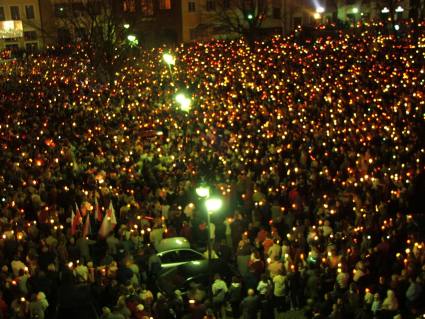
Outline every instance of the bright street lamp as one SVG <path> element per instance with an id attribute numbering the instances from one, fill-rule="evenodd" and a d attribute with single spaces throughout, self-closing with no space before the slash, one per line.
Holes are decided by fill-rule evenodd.
<path id="1" fill-rule="evenodd" d="M 313 15 L 313 17 L 316 21 L 317 20 L 321 19 L 321 14 L 317 12 L 316 11 Z"/>
<path id="2" fill-rule="evenodd" d="M 131 47 L 137 46 L 138 44 L 138 40 L 136 36 L 132 34 L 131 34 L 127 36 L 127 40 L 129 41 Z"/>
<path id="3" fill-rule="evenodd" d="M 136 41 L 136 36 L 135 35 L 131 35 L 131 34 L 127 36 L 128 41 L 132 42 Z"/>
<path id="4" fill-rule="evenodd" d="M 130 28 L 130 24 L 126 23 L 122 26 L 126 29 L 129 29 Z"/>
<path id="5" fill-rule="evenodd" d="M 360 11 L 359 10 L 357 7 L 354 7 L 352 10 L 353 13 L 356 14 Z"/>
<path id="6" fill-rule="evenodd" d="M 211 267 L 212 245 L 211 230 L 211 226 L 210 215 L 218 210 L 222 207 L 222 200 L 219 198 L 208 198 L 205 202 L 205 206 L 207 210 L 207 214 L 208 240 L 207 242 L 208 246 L 208 266 L 209 288 L 209 294 L 211 305 L 213 300 L 212 291 L 212 274 Z"/>
<path id="7" fill-rule="evenodd" d="M 247 17 L 248 20 L 252 20 L 253 19 L 253 15 L 252 14 L 248 14 Z"/>
<path id="8" fill-rule="evenodd" d="M 222 207 L 222 200 L 219 198 L 210 198 L 205 201 L 205 205 L 209 214 L 214 212 L 218 210 Z"/>
<path id="9" fill-rule="evenodd" d="M 381 11 L 381 13 L 385 14 L 390 12 L 390 10 L 386 7 L 384 7 Z"/>
<path id="10" fill-rule="evenodd" d="M 174 65 L 175 63 L 175 57 L 168 53 L 164 53 L 163 55 L 163 59 L 167 65 Z"/>
<path id="11" fill-rule="evenodd" d="M 320 14 L 325 12 L 325 8 L 321 6 L 318 6 L 316 9 L 316 13 L 319 13 Z"/>
<path id="12" fill-rule="evenodd" d="M 197 195 L 202 198 L 208 198 L 209 196 L 210 191 L 208 186 L 200 185 L 202 186 L 197 187 L 196 190 L 195 189 Z"/>
<path id="13" fill-rule="evenodd" d="M 185 112 L 188 112 L 190 109 L 191 103 L 191 99 L 187 97 L 186 96 L 184 93 L 178 93 L 175 98 L 176 102 L 180 105 L 180 109 Z"/>
<path id="14" fill-rule="evenodd" d="M 395 12 L 400 13 L 404 12 L 404 8 L 402 6 L 398 6 L 395 10 Z"/>

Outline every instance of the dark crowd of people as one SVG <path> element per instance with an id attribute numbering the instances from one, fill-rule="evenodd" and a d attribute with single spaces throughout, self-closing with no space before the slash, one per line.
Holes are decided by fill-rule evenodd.
<path id="1" fill-rule="evenodd" d="M 243 40 L 198 42 L 168 50 L 162 48 L 143 52 L 129 59 L 112 84 L 99 83 L 81 51 L 59 56 L 33 55 L 0 66 L 0 248 L 0 318 L 94 318 L 117 319 L 140 318 L 273 318 L 292 310 L 303 310 L 306 318 L 420 318 L 424 312 L 424 248 L 423 213 L 425 66 L 424 62 L 425 32 L 406 32 L 402 37 L 380 32 L 378 27 L 365 26 L 356 33 L 343 32 L 299 43 L 292 37 L 275 37 L 248 46 Z M 214 276 L 212 305 L 206 297 L 188 301 L 178 290 L 173 297 L 164 294 L 154 285 L 160 266 L 154 248 L 164 237 L 185 236 L 194 248 L 205 251 L 208 234 L 205 210 L 194 189 L 203 181 L 224 201 L 224 207 L 213 215 L 210 230 L 214 257 L 234 265 L 238 272 L 229 283 L 218 274 Z M 174 95 L 183 92 L 192 99 L 189 112 L 180 110 Z M 176 64 L 167 66 L 162 59 L 165 52 L 175 55 Z"/>

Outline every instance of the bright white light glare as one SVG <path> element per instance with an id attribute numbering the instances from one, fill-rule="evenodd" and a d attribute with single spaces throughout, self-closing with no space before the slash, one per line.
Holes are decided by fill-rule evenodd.
<path id="1" fill-rule="evenodd" d="M 384 7 L 381 11 L 381 13 L 385 13 L 383 14 L 389 13 L 389 9 L 386 7 Z"/>
<path id="2" fill-rule="evenodd" d="M 313 17 L 315 17 L 313 18 L 317 20 L 321 18 L 321 14 L 316 12 L 317 13 L 314 13 Z"/>
<path id="3" fill-rule="evenodd" d="M 220 209 L 222 205 L 222 200 L 218 198 L 210 198 L 205 201 L 205 205 L 207 209 L 208 212 L 214 212 Z"/>
<path id="4" fill-rule="evenodd" d="M 318 6 L 316 9 L 316 13 L 320 13 L 318 14 L 323 13 L 325 12 L 325 8 L 321 6 Z"/>
<path id="5" fill-rule="evenodd" d="M 182 93 L 178 93 L 175 98 L 177 103 L 181 104 L 180 105 L 181 110 L 187 112 L 190 110 L 191 103 L 191 99 L 187 97 Z"/>
<path id="6" fill-rule="evenodd" d="M 128 35 L 127 38 L 130 42 L 134 42 L 136 40 L 136 36 L 134 35 Z"/>
<path id="7" fill-rule="evenodd" d="M 397 31 L 399 31 L 400 27 L 397 23 L 395 26 L 394 24 L 394 29 Z"/>
<path id="8" fill-rule="evenodd" d="M 352 10 L 353 13 L 356 14 L 360 11 L 359 10 L 357 7 L 354 7 Z"/>
<path id="9" fill-rule="evenodd" d="M 174 65 L 175 63 L 175 59 L 171 54 L 167 53 L 166 53 L 164 54 L 163 55 L 163 60 L 169 65 Z"/>
<path id="10" fill-rule="evenodd" d="M 404 12 L 404 8 L 402 6 L 398 6 L 395 10 L 395 12 L 399 13 Z"/>
<path id="11" fill-rule="evenodd" d="M 202 198 L 208 197 L 210 192 L 208 187 L 206 186 L 200 186 L 196 188 L 196 192 L 199 197 L 204 197 Z"/>

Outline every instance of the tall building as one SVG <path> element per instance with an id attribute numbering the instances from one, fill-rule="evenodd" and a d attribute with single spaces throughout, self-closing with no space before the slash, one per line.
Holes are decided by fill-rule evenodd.
<path id="1" fill-rule="evenodd" d="M 9 49 L 15 50 L 20 49 L 25 49 L 28 51 L 33 51 L 42 48 L 44 44 L 42 30 L 42 22 L 38 0 L 0 0 L 0 50 Z"/>

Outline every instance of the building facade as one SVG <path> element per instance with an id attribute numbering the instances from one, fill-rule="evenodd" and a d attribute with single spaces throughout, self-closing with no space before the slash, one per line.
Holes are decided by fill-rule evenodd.
<path id="1" fill-rule="evenodd" d="M 238 11 L 231 7 L 236 6 L 245 0 L 0 0 L 0 26 L 8 21 L 16 21 L 22 24 L 22 31 L 19 37 L 0 37 L 0 50 L 7 48 L 32 50 L 41 49 L 51 45 L 63 45 L 84 37 L 89 31 L 80 18 L 87 3 L 102 5 L 109 4 L 116 20 L 128 26 L 128 31 L 137 35 L 140 44 L 149 47 L 158 46 L 162 44 L 174 45 L 178 43 L 215 38 L 227 38 L 238 35 L 227 30 L 218 18 L 223 5 L 232 11 Z M 410 18 L 425 19 L 425 0 L 263 0 L 252 0 L 248 2 L 265 5 L 266 10 L 261 15 L 261 30 L 269 34 L 288 34 L 299 26 L 338 21 L 345 23 L 352 23 L 361 20 L 377 19 L 388 20 L 391 16 L 395 20 Z M 64 23 L 66 16 L 72 23 Z M 74 15 L 69 19 L 69 11 Z M 239 16 L 242 20 L 248 17 Z"/>
<path id="2" fill-rule="evenodd" d="M 17 26 L 22 27 L 21 32 L 17 32 L 18 35 L 14 37 L 9 37 L 5 32 L 0 39 L 0 50 L 8 49 L 15 50 L 24 49 L 28 51 L 35 51 L 44 47 L 44 43 L 42 31 L 43 26 L 40 9 L 39 2 L 38 0 L 0 0 L 0 26 L 3 31 L 8 28 L 14 29 Z M 16 23 L 12 23 L 13 20 Z"/>

